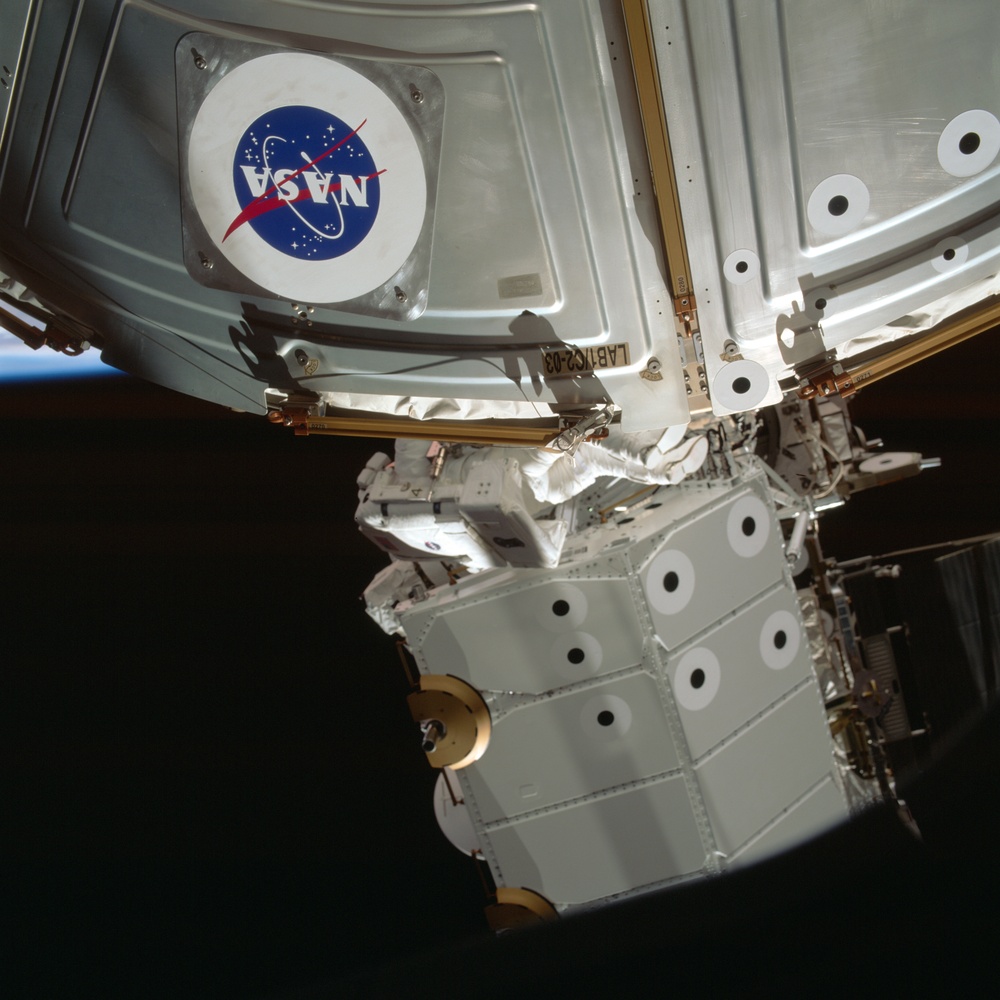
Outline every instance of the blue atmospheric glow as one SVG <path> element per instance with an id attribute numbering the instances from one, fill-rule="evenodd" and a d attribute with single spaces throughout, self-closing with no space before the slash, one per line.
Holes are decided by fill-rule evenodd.
<path id="1" fill-rule="evenodd" d="M 75 378 L 121 374 L 119 371 L 103 363 L 99 351 L 93 348 L 76 357 L 64 355 L 47 347 L 33 350 L 7 331 L 0 327 L 0 383 L 14 383 L 57 378 Z"/>

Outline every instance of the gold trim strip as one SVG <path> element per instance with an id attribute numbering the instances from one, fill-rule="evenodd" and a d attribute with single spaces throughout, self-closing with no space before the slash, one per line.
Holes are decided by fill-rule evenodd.
<path id="1" fill-rule="evenodd" d="M 946 321 L 942 327 L 896 349 L 883 357 L 849 372 L 852 381 L 857 389 L 901 370 L 995 327 L 1000 323 L 1000 297 L 992 296 L 979 304 L 973 312 Z"/>
<path id="2" fill-rule="evenodd" d="M 977 335 L 996 328 L 1000 320 L 1000 296 L 991 296 L 965 312 L 949 319 L 927 333 L 914 338 L 878 358 L 850 366 L 848 359 L 832 368 L 826 368 L 817 374 L 806 375 L 797 392 L 799 398 L 810 399 L 838 394 L 846 398 L 865 387 Z"/>
<path id="3" fill-rule="evenodd" d="M 313 416 L 291 410 L 275 411 L 269 413 L 268 418 L 271 422 L 291 427 L 297 435 L 303 436 L 311 434 L 384 438 L 414 438 L 449 442 L 530 447 L 543 447 L 560 434 L 560 424 L 555 420 L 544 425 L 532 424 L 524 426 L 501 423 L 479 424 L 472 422 L 450 421 L 420 421 L 401 417 Z"/>
<path id="4" fill-rule="evenodd" d="M 648 10 L 645 0 L 622 0 L 623 11 L 659 216 L 668 270 L 675 298 L 691 293 L 690 265 L 681 215 L 676 177 L 672 158 Z"/>

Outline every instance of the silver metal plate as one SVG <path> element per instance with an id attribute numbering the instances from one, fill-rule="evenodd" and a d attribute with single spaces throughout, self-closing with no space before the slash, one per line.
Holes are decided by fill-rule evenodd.
<path id="1" fill-rule="evenodd" d="M 31 60 L 39 79 L 25 78 L 40 114 L 18 124 L 5 166 L 4 215 L 17 218 L 5 248 L 53 277 L 47 296 L 72 308 L 84 295 L 117 363 L 155 381 L 196 384 L 198 393 L 232 406 L 235 392 L 245 408 L 260 409 L 267 386 L 286 392 L 516 402 L 531 412 L 616 402 L 627 428 L 637 430 L 687 422 L 688 409 L 662 261 L 646 153 L 620 9 L 617 4 L 349 4 L 336 8 L 305 2 L 254 4 L 212 0 L 174 10 L 168 5 L 94 0 L 75 12 L 47 6 L 46 52 Z M 430 144 L 440 143 L 430 242 L 410 259 L 416 270 L 378 286 L 388 297 L 343 307 L 275 297 L 228 270 L 190 211 L 182 181 L 186 131 L 209 82 L 250 54 L 264 51 L 298 52 L 363 63 L 387 82 L 413 76 L 439 81 L 445 104 Z M 626 341 L 630 364 L 552 380 L 544 373 L 542 350 L 598 348 Z M 148 357 L 142 345 L 158 331 L 177 344 L 172 357 Z M 294 360 L 298 348 L 320 363 L 308 376 Z M 651 355 L 661 361 L 660 380 L 640 377 Z M 216 362 L 225 378 L 196 376 Z M 130 316 L 127 333 L 115 321 L 118 314 Z"/>
<path id="2" fill-rule="evenodd" d="M 1000 222 L 995 207 L 1000 198 L 1000 64 L 995 58 L 1000 8 L 990 0 L 935 5 L 918 0 L 873 4 L 865 0 L 733 0 L 705 3 L 688 0 L 650 0 L 651 22 L 709 375 L 717 413 L 778 401 L 778 379 L 795 365 L 835 349 L 847 357 L 874 343 L 920 330 L 992 292 L 1000 265 Z M 733 340 L 744 359 L 761 367 L 762 391 L 732 396 L 725 341 Z"/>

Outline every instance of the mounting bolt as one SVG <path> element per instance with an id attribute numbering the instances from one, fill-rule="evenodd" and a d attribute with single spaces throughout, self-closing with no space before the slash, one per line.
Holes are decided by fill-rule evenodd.
<path id="1" fill-rule="evenodd" d="M 424 93 L 412 84 L 410 86 L 410 95 L 412 100 L 416 103 L 422 103 L 424 99 Z"/>
<path id="2" fill-rule="evenodd" d="M 650 357 L 647 363 L 647 369 L 649 372 L 654 374 L 660 371 L 662 367 L 661 363 L 657 357 Z"/>
<path id="3" fill-rule="evenodd" d="M 205 70 L 207 67 L 207 60 L 196 49 L 192 48 L 191 51 L 195 66 L 200 70 Z"/>
<path id="4" fill-rule="evenodd" d="M 300 365 L 305 366 L 309 360 L 307 353 L 302 349 L 300 348 L 295 350 L 295 356 L 296 360 Z"/>
<path id="5" fill-rule="evenodd" d="M 407 295 L 399 286 L 395 286 L 394 290 L 396 300 L 401 303 L 407 301 Z"/>
<path id="6" fill-rule="evenodd" d="M 726 356 L 732 357 L 739 353 L 738 345 L 732 340 L 726 340 L 723 346 L 723 351 Z"/>
<path id="7" fill-rule="evenodd" d="M 199 252 L 199 257 L 201 265 L 204 269 L 209 270 L 214 267 L 214 261 L 208 257 L 203 253 L 203 252 Z"/>

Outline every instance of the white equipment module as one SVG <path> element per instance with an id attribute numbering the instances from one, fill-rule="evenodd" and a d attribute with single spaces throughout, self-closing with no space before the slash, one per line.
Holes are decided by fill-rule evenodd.
<path id="1" fill-rule="evenodd" d="M 458 772 L 466 805 L 498 884 L 535 888 L 555 904 L 578 904 L 657 887 L 764 855 L 847 816 L 821 699 L 785 557 L 781 532 L 761 473 L 750 473 L 728 486 L 666 492 L 663 502 L 624 525 L 611 522 L 584 530 L 575 551 L 555 569 L 488 570 L 396 610 L 420 669 L 457 676 L 484 694 L 492 719 L 491 737 L 481 759 Z"/>

